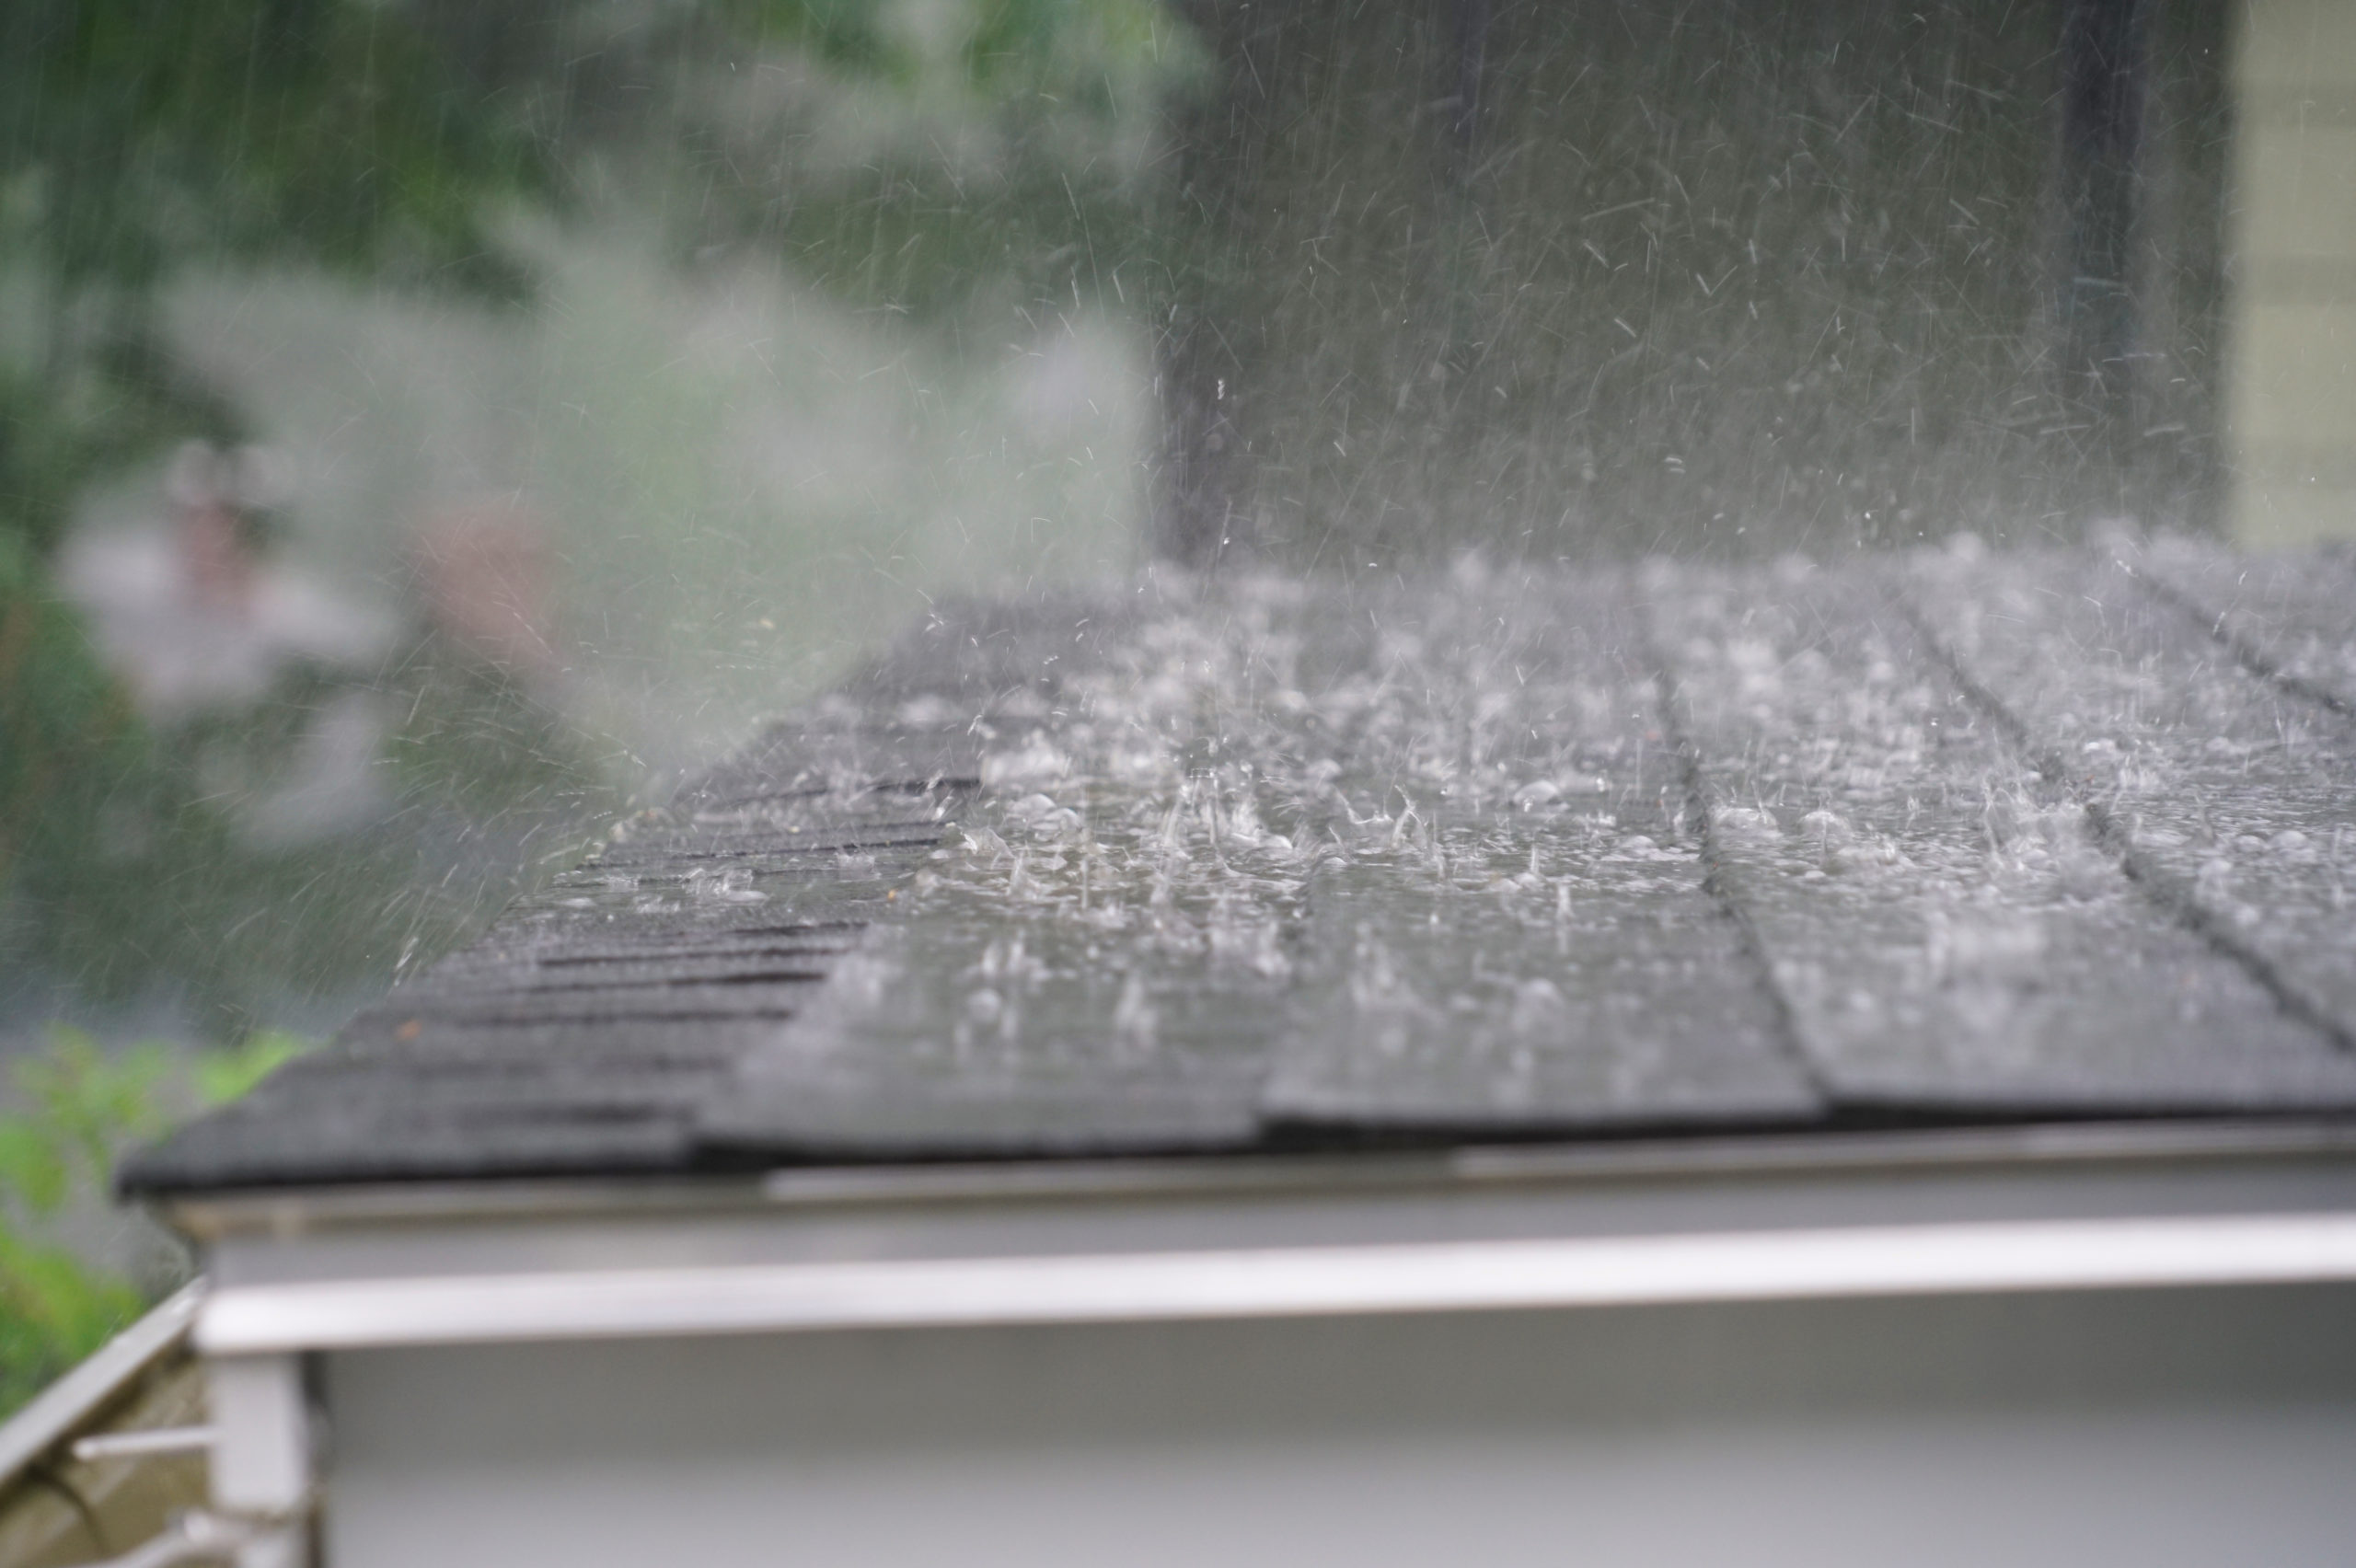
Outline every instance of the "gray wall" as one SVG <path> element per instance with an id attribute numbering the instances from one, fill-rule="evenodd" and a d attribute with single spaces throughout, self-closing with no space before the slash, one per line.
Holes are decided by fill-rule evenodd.
<path id="1" fill-rule="evenodd" d="M 1201 555 L 1218 542 L 1346 570 L 1478 544 L 1505 557 L 1659 549 L 1747 553 L 1907 542 L 1969 526 L 1997 540 L 2073 534 L 2089 516 L 2122 511 L 2204 524 L 2215 509 L 2222 197 L 2230 130 L 2227 7 L 2189 0 L 2078 0 L 2079 9 L 2142 18 L 2119 105 L 2130 178 L 2087 185 L 2085 139 L 2063 134 L 2062 5 L 1959 0 L 1910 6 L 1825 0 L 1194 0 L 1219 65 L 1212 91 L 1180 128 L 1181 227 L 1195 236 L 1164 340 L 1163 392 L 1173 431 L 1162 519 L 1165 549 Z M 2130 319 L 2098 340 L 2111 394 L 2091 391 L 2071 314 L 2123 300 Z M 2078 212 L 2089 189 L 2122 204 L 2108 214 Z"/>

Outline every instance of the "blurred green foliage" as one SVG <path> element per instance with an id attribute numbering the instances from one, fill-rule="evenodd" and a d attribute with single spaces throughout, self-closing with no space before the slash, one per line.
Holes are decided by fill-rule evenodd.
<path id="1" fill-rule="evenodd" d="M 13 1083 L 17 1108 L 0 1115 L 0 1415 L 17 1407 L 143 1311 L 150 1295 L 140 1284 L 87 1261 L 57 1237 L 58 1223 L 78 1204 L 87 1208 L 105 1201 L 115 1160 L 131 1146 L 156 1136 L 183 1115 L 240 1097 L 270 1071 L 302 1049 L 305 1042 L 283 1033 L 258 1033 L 236 1047 L 191 1055 L 156 1043 L 109 1055 L 80 1031 L 56 1027 L 46 1053 L 17 1063 Z"/>
<path id="2" fill-rule="evenodd" d="M 148 731 L 53 588 L 50 561 L 80 493 L 177 440 L 241 437 L 237 413 L 174 361 L 151 317 L 156 292 L 178 267 L 246 257 L 298 257 L 397 276 L 500 282 L 480 228 L 487 201 L 543 188 L 542 165 L 521 129 L 482 104 L 399 7 L 315 0 L 26 0 L 0 8 L 0 272 L 36 302 L 37 330 L 0 364 L 0 888 L 40 953 L 98 991 L 132 978 L 208 986 L 227 965 L 201 950 L 216 933 L 186 924 L 171 886 L 202 884 L 214 893 L 259 869 L 318 877 L 321 867 L 251 868 L 226 852 L 227 824 L 191 775 L 200 746 L 166 745 Z M 122 854 L 123 824 L 144 824 Z"/>
<path id="3" fill-rule="evenodd" d="M 96 282 L 137 292 L 188 258 L 294 251 L 337 260 L 441 268 L 487 253 L 479 228 L 483 192 L 529 187 L 538 165 L 522 130 L 483 106 L 401 6 L 327 0 L 14 0 L 0 15 L 0 179 L 25 184 L 40 211 L 39 247 L 50 275 L 68 294 Z"/>
<path id="4" fill-rule="evenodd" d="M 485 91 L 524 107 L 570 207 L 602 214 L 659 213 L 664 237 L 684 267 L 745 257 L 781 260 L 798 276 L 855 304 L 956 330 L 1103 303 L 1144 319 L 1165 278 L 1152 263 L 1171 213 L 1160 204 L 1164 108 L 1207 81 L 1208 61 L 1195 33 L 1164 0 L 693 0 L 665 6 L 525 0 L 488 8 L 467 0 L 419 0 L 421 23 L 469 62 Z"/>
<path id="5" fill-rule="evenodd" d="M 55 976 L 99 996 L 159 984 L 191 996 L 230 1034 L 248 1024 L 248 994 L 364 984 L 453 939 L 495 895 L 444 896 L 419 876 L 422 842 L 445 863 L 470 822 L 503 844 L 610 803 L 599 757 L 534 701 L 427 643 L 411 645 L 379 684 L 407 718 L 388 748 L 399 803 L 384 830 L 314 848 L 258 854 L 238 847 L 212 765 L 235 746 L 265 760 L 327 692 L 300 678 L 260 712 L 160 733 L 143 722 L 54 586 L 52 557 L 83 495 L 192 436 L 225 445 L 253 437 L 239 409 L 174 358 L 157 304 L 179 272 L 261 263 L 328 266 L 376 286 L 518 299 L 532 280 L 497 236 L 516 213 L 656 221 L 683 267 L 719 253 L 763 255 L 859 305 L 950 326 L 979 300 L 1002 322 L 1151 294 L 1141 172 L 1157 102 L 1195 67 L 1188 36 L 1159 0 L 19 0 L 0 8 L 0 286 L 21 309 L 0 334 L 0 947 L 28 950 Z M 381 900 L 320 899 L 294 903 L 320 886 L 382 889 Z"/>

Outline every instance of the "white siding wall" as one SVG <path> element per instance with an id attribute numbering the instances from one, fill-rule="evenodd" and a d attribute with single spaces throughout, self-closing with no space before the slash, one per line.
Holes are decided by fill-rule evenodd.
<path id="1" fill-rule="evenodd" d="M 2234 531 L 2242 543 L 2259 548 L 2356 536 L 2356 0 L 2246 0 L 2235 67 L 2238 127 L 2233 207 L 2232 356 L 2228 416 L 2236 473 L 2232 504 Z"/>
<path id="2" fill-rule="evenodd" d="M 1841 1564 L 2346 1563 L 2356 1546 L 2356 1297 L 2347 1288 L 1768 1305 L 1407 1319 L 884 1332 L 343 1354 L 325 1369 L 334 1455 L 326 1535 L 332 1568 L 663 1564 L 721 1568 L 1253 1564 Z"/>

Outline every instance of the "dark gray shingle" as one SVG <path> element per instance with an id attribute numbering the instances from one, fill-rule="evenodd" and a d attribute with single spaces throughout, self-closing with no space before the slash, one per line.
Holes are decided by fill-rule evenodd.
<path id="1" fill-rule="evenodd" d="M 2292 1016 L 2238 963 L 2160 908 L 2125 872 L 2073 795 L 1993 717 L 1968 699 L 1876 571 L 1856 570 L 1741 576 L 1697 571 L 1663 579 L 1651 607 L 1711 801 L 1715 844 L 1732 896 L 1754 927 L 1803 1043 L 1835 1101 L 1858 1107 L 2029 1113 L 2356 1103 L 2356 1059 Z M 2040 703 L 2083 688 L 2068 671 L 2039 662 Z"/>

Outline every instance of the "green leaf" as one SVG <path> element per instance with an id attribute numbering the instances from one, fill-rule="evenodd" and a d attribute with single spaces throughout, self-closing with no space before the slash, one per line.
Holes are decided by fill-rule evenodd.
<path id="1" fill-rule="evenodd" d="M 310 1047 L 308 1041 L 283 1031 L 262 1031 L 248 1037 L 243 1043 L 231 1049 L 205 1054 L 197 1060 L 195 1071 L 199 1092 L 206 1104 L 214 1106 L 241 1098 L 276 1068 Z"/>
<path id="2" fill-rule="evenodd" d="M 0 1190 L 35 1217 L 53 1215 L 63 1205 L 71 1189 L 71 1172 L 66 1159 L 49 1132 L 29 1117 L 16 1114 L 0 1121 Z"/>
<path id="3" fill-rule="evenodd" d="M 125 1280 L 85 1263 L 64 1247 L 31 1240 L 6 1223 L 0 1223 L 0 1390 L 21 1389 L 27 1394 L 88 1355 L 144 1309 L 144 1297 Z"/>
<path id="4" fill-rule="evenodd" d="M 188 1112 L 236 1099 L 310 1043 L 286 1032 L 259 1032 L 236 1046 L 191 1054 L 155 1043 L 108 1054 L 86 1032 L 56 1025 L 44 1053 L 17 1065 L 16 1078 L 33 1108 L 0 1117 L 0 1414 L 4 1414 L 98 1346 L 144 1309 L 144 1297 L 130 1282 L 89 1263 L 41 1233 L 39 1222 L 52 1218 L 78 1194 L 104 1194 L 114 1161 L 131 1147 L 155 1136 Z"/>

